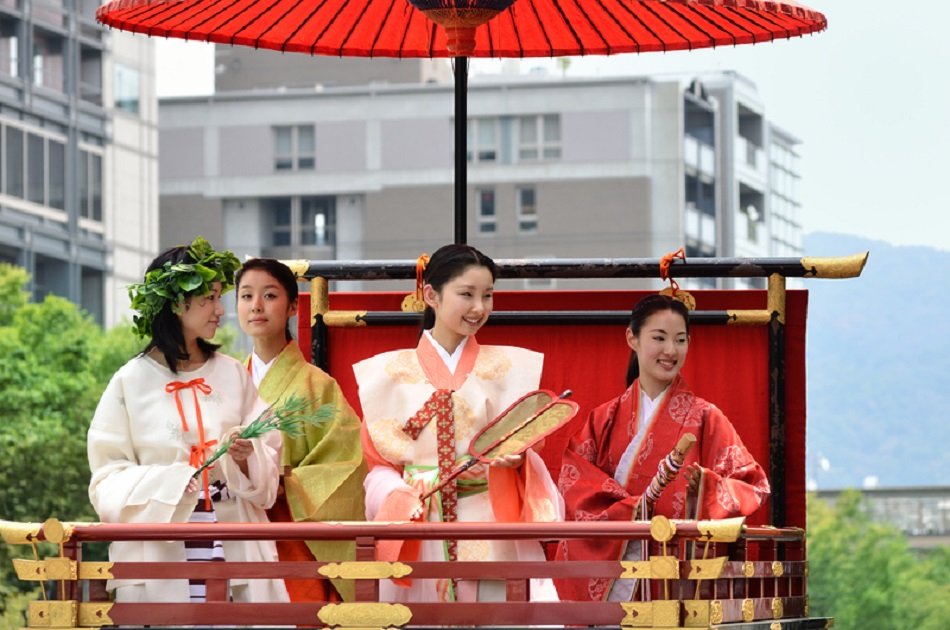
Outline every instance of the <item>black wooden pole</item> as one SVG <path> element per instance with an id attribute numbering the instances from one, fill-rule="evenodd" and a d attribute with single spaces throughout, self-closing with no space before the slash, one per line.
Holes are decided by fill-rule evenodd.
<path id="1" fill-rule="evenodd" d="M 455 193 L 454 231 L 455 243 L 462 244 L 467 243 L 467 93 L 468 56 L 457 56 L 455 60 Z"/>

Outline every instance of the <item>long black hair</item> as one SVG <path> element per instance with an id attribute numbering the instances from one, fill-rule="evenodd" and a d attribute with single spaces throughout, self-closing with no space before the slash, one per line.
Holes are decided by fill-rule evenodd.
<path id="1" fill-rule="evenodd" d="M 430 258 L 423 275 L 423 282 L 432 286 L 436 292 L 441 292 L 445 284 L 464 273 L 469 266 L 479 266 L 488 269 L 491 274 L 493 282 L 498 278 L 498 268 L 494 261 L 489 257 L 470 245 L 460 244 L 450 244 L 439 248 Z M 432 308 L 426 304 L 423 316 L 423 330 L 431 329 L 435 322 L 435 314 Z"/>
<path id="2" fill-rule="evenodd" d="M 151 322 L 152 337 L 140 354 L 145 355 L 155 347 L 161 352 L 170 370 L 174 373 L 178 374 L 178 363 L 189 359 L 180 318 L 173 310 L 173 304 L 169 299 Z M 189 246 L 177 246 L 164 251 L 150 263 L 145 273 L 160 268 L 167 262 L 174 264 L 196 262 L 189 252 Z M 206 361 L 210 359 L 219 346 L 201 338 L 197 338 L 197 345 Z M 186 294 L 186 300 L 196 297 L 197 293 Z"/>
<path id="3" fill-rule="evenodd" d="M 630 322 L 628 327 L 635 336 L 639 337 L 642 328 L 649 317 L 658 312 L 671 311 L 682 316 L 685 323 L 687 335 L 689 331 L 689 311 L 683 302 L 673 299 L 666 295 L 654 294 L 641 299 L 632 309 Z M 631 350 L 626 379 L 627 388 L 639 377 L 639 367 L 636 352 Z"/>
<path id="4" fill-rule="evenodd" d="M 299 291 L 296 277 L 289 267 L 274 258 L 253 258 L 246 261 L 236 274 L 235 281 L 237 299 L 240 299 L 240 284 L 243 274 L 250 270 L 260 270 L 270 275 L 283 287 L 287 294 L 289 305 L 298 301 Z M 290 329 L 289 319 L 285 327 L 285 340 L 289 342 L 293 339 Z"/>

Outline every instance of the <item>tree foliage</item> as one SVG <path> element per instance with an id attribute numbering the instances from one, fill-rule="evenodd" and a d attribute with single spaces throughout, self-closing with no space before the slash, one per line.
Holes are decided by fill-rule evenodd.
<path id="1" fill-rule="evenodd" d="M 950 612 L 950 549 L 942 548 L 920 558 L 908 548 L 906 538 L 893 526 L 874 522 L 870 519 L 858 491 L 842 493 L 834 507 L 811 496 L 808 503 L 808 543 L 810 612 L 814 616 L 835 617 L 835 627 L 841 630 L 874 629 L 893 629 L 936 630 L 945 628 Z"/>

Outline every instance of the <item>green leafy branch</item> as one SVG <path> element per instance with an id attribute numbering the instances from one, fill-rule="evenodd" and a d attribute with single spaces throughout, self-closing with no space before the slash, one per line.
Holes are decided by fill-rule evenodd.
<path id="1" fill-rule="evenodd" d="M 291 395 L 281 403 L 272 405 L 263 411 L 255 420 L 244 427 L 238 435 L 225 441 L 218 448 L 192 476 L 196 478 L 226 453 L 236 439 L 251 439 L 258 438 L 273 430 L 278 430 L 292 438 L 298 437 L 303 434 L 304 425 L 319 426 L 333 419 L 338 411 L 333 404 L 322 404 L 312 413 L 304 412 L 313 402 L 296 395 Z"/>

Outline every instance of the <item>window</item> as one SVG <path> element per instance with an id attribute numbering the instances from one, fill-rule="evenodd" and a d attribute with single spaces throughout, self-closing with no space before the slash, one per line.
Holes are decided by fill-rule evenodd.
<path id="1" fill-rule="evenodd" d="M 276 198 L 269 200 L 273 219 L 272 224 L 272 246 L 290 246 L 292 226 L 291 217 L 291 198 Z"/>
<path id="2" fill-rule="evenodd" d="M 139 112 L 139 101 L 140 97 L 139 80 L 139 74 L 137 70 L 125 66 L 117 63 L 115 66 L 115 75 L 114 106 L 118 109 L 137 115 Z"/>
<path id="3" fill-rule="evenodd" d="M 468 162 L 498 162 L 499 136 L 499 121 L 495 118 L 474 118 L 469 120 L 467 128 L 468 138 Z"/>
<path id="4" fill-rule="evenodd" d="M 34 29 L 33 60 L 33 85 L 63 91 L 64 87 L 63 72 L 63 39 L 57 35 L 38 29 Z"/>
<path id="5" fill-rule="evenodd" d="M 0 20 L 0 73 L 4 73 L 11 77 L 19 77 L 19 71 L 18 64 L 19 62 L 19 40 L 17 36 L 17 30 L 16 23 L 12 20 L 4 18 Z"/>
<path id="6" fill-rule="evenodd" d="M 279 126 L 274 128 L 274 158 L 275 170 L 313 170 L 315 166 L 315 137 L 313 125 L 296 125 L 294 126 Z"/>
<path id="7" fill-rule="evenodd" d="M 476 199 L 478 230 L 480 234 L 495 234 L 497 229 L 496 214 L 495 193 L 494 189 L 476 189 Z"/>
<path id="8" fill-rule="evenodd" d="M 13 127 L 5 127 L 5 181 L 4 192 L 12 197 L 24 198 L 24 135 L 21 129 Z"/>
<path id="9" fill-rule="evenodd" d="M 96 48 L 82 45 L 80 48 L 79 95 L 82 100 L 98 105 L 103 105 L 102 94 L 102 52 Z M 116 107 L 121 107 L 118 103 L 119 99 L 127 100 L 127 97 L 131 91 L 126 76 L 120 77 L 118 68 L 116 74 L 115 102 Z M 138 75 L 136 71 L 135 78 L 136 86 L 134 90 L 135 105 L 137 113 L 139 95 L 138 84 Z M 129 72 L 130 68 L 124 68 L 124 72 Z"/>
<path id="10" fill-rule="evenodd" d="M 335 245 L 335 196 L 309 196 L 307 197 L 280 197 L 263 200 L 262 204 L 269 218 L 272 247 L 319 247 Z"/>
<path id="11" fill-rule="evenodd" d="M 27 137 L 27 200 L 41 205 L 45 203 L 45 137 L 30 133 Z"/>
<path id="12" fill-rule="evenodd" d="M 547 115 L 527 116 L 519 117 L 519 160 L 526 161 L 549 160 L 561 158 L 561 139 L 560 118 L 559 114 L 545 114 Z"/>
<path id="13" fill-rule="evenodd" d="M 48 143 L 48 198 L 47 202 L 49 207 L 62 210 L 65 209 L 65 144 L 49 138 Z"/>
<path id="14" fill-rule="evenodd" d="M 536 198 L 536 189 L 533 187 L 521 187 L 516 190 L 517 200 L 517 208 L 518 230 L 520 234 L 533 234 L 537 232 L 538 226 L 538 218 Z"/>
<path id="15" fill-rule="evenodd" d="M 80 217 L 98 222 L 102 222 L 102 155 L 85 150 L 80 150 Z"/>
<path id="16" fill-rule="evenodd" d="M 335 240 L 331 231 L 335 223 L 334 217 L 335 207 L 335 197 L 303 197 L 301 201 L 300 239 L 301 245 L 322 246 L 332 245 Z"/>

